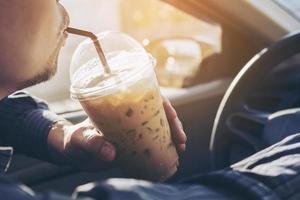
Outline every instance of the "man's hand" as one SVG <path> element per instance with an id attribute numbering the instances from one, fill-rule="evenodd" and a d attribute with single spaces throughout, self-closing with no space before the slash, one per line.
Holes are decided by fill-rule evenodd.
<path id="1" fill-rule="evenodd" d="M 73 125 L 65 121 L 56 123 L 51 130 L 48 137 L 48 143 L 49 151 L 54 161 L 71 164 L 76 166 L 81 169 L 86 170 L 94 171 L 102 169 L 108 165 L 109 161 L 114 161 L 116 154 L 116 150 L 114 146 L 104 138 L 103 134 L 95 129 L 88 119 L 78 124 Z M 171 129 L 172 137 L 178 152 L 183 152 L 185 149 L 185 143 L 187 139 L 181 123 L 178 118 L 175 110 L 167 99 L 163 97 L 163 104 L 169 124 Z"/>
<path id="2" fill-rule="evenodd" d="M 184 132 L 182 124 L 178 117 L 176 112 L 174 108 L 168 99 L 164 97 L 162 97 L 163 99 L 163 104 L 166 114 L 170 126 L 173 142 L 174 142 L 178 153 L 183 152 L 184 152 L 186 147 L 185 142 L 186 144 L 187 138 L 185 132 Z"/>
<path id="3" fill-rule="evenodd" d="M 108 165 L 108 161 L 112 161 L 115 159 L 116 151 L 113 145 L 105 139 L 102 133 L 97 131 L 92 125 L 89 119 L 87 119 L 79 124 L 73 125 L 67 122 L 59 122 L 54 125 L 50 132 L 48 136 L 48 143 L 49 151 L 53 160 L 62 163 L 71 164 L 81 169 L 91 171 L 95 171 L 104 168 Z"/>

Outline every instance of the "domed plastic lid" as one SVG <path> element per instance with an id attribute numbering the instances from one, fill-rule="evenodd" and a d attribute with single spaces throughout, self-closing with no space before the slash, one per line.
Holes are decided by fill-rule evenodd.
<path id="1" fill-rule="evenodd" d="M 71 86 L 70 90 L 72 98 L 82 100 L 106 94 L 123 85 L 129 82 L 133 82 L 138 75 L 140 71 L 146 68 L 145 66 L 154 61 L 145 50 L 137 41 L 125 34 L 120 32 L 104 32 L 96 35 L 102 47 L 109 66 L 111 70 L 111 74 L 106 74 L 97 53 L 93 42 L 91 39 L 87 39 L 80 44 L 76 50 L 72 58 L 70 70 Z"/>

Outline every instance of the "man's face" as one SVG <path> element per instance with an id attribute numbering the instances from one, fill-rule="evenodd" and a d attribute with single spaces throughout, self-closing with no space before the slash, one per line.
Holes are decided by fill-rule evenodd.
<path id="1" fill-rule="evenodd" d="M 9 87 L 15 89 L 20 89 L 49 79 L 56 71 L 57 59 L 59 51 L 63 45 L 66 38 L 65 28 L 68 26 L 69 20 L 68 16 L 64 8 L 59 4 L 57 0 L 0 0 L 0 71 L 0 87 Z"/>

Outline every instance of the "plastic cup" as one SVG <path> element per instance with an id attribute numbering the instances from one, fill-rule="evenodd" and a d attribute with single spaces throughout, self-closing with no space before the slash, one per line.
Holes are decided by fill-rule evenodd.
<path id="1" fill-rule="evenodd" d="M 145 179 L 155 181 L 163 181 L 169 178 L 177 171 L 178 161 L 178 156 L 171 137 L 170 129 L 163 106 L 159 88 L 154 70 L 155 60 L 134 40 L 125 34 L 117 32 L 108 32 L 98 35 L 107 58 L 108 63 L 111 68 L 112 74 L 104 77 L 104 73 L 101 67 L 101 63 L 93 53 L 87 56 L 87 52 L 92 51 L 92 41 L 88 40 L 84 41 L 77 49 L 72 60 L 71 69 L 71 95 L 73 99 L 78 99 L 95 127 L 103 133 L 107 140 L 113 143 L 117 150 L 117 161 L 123 170 L 132 177 Z"/>

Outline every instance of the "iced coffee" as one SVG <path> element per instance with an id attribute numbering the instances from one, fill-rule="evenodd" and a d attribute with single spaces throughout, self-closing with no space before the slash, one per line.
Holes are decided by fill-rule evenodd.
<path id="1" fill-rule="evenodd" d="M 148 55 L 146 60 L 144 55 L 127 52 L 116 52 L 107 57 L 112 69 L 112 74 L 108 75 L 104 75 L 98 71 L 100 63 L 96 58 L 91 59 L 80 68 L 73 76 L 72 86 L 73 91 L 96 128 L 102 132 L 109 142 L 114 144 L 117 150 L 117 160 L 122 168 L 132 177 L 146 179 L 154 181 L 164 181 L 176 172 L 178 164 L 178 156 L 174 145 L 171 138 L 170 128 L 167 120 L 155 74 L 153 69 L 154 61 Z M 82 88 L 86 90 L 77 90 Z"/>

